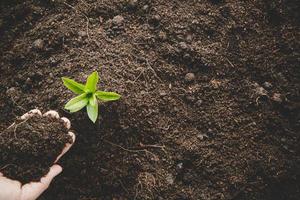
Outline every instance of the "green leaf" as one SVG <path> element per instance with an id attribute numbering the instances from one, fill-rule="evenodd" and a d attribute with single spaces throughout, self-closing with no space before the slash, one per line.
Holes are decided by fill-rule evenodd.
<path id="1" fill-rule="evenodd" d="M 98 105 L 97 103 L 94 105 L 88 104 L 87 106 L 87 110 L 88 116 L 93 123 L 95 123 L 97 119 L 98 115 Z"/>
<path id="2" fill-rule="evenodd" d="M 82 84 L 78 83 L 75 81 L 71 79 L 64 77 L 62 77 L 63 82 L 65 86 L 73 92 L 77 94 L 81 94 L 85 92 L 84 91 L 85 86 Z"/>
<path id="3" fill-rule="evenodd" d="M 95 93 L 98 99 L 104 101 L 112 101 L 117 100 L 122 96 L 114 92 L 106 92 L 102 91 L 98 91 Z"/>
<path id="4" fill-rule="evenodd" d="M 97 101 L 96 95 L 94 93 L 93 95 L 89 100 L 89 104 L 92 104 L 90 105 L 95 106 L 95 104 L 99 103 Z"/>
<path id="5" fill-rule="evenodd" d="M 85 87 L 85 91 L 93 92 L 93 94 L 96 90 L 97 88 L 98 78 L 99 80 L 98 73 L 96 71 L 94 72 L 90 75 L 89 76 L 87 79 Z"/>
<path id="6" fill-rule="evenodd" d="M 86 93 L 84 93 L 76 97 L 71 99 L 65 106 L 65 109 L 69 110 L 71 112 L 76 112 L 80 110 L 88 104 L 88 98 L 86 98 Z"/>

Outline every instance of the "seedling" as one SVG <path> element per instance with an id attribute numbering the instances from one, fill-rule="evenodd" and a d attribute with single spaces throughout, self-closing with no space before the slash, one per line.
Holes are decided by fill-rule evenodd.
<path id="1" fill-rule="evenodd" d="M 78 94 L 79 95 L 74 98 L 73 98 L 65 105 L 65 109 L 69 110 L 72 113 L 76 112 L 80 110 L 85 107 L 87 108 L 87 114 L 91 121 L 96 122 L 98 115 L 98 100 L 105 102 L 117 100 L 122 96 L 114 92 L 108 92 L 97 90 L 97 85 L 99 78 L 98 74 L 97 72 L 93 72 L 87 79 L 86 84 L 84 85 L 73 80 L 65 77 L 62 78 L 64 85 L 70 90 L 76 94 Z"/>

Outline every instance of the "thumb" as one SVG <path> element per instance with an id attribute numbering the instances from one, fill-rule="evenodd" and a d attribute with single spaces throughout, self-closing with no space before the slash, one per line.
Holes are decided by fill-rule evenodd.
<path id="1" fill-rule="evenodd" d="M 0 200 L 18 200 L 20 199 L 21 191 L 21 183 L 17 181 L 12 180 L 5 177 L 4 177 L 2 173 L 0 173 Z"/>
<path id="2" fill-rule="evenodd" d="M 56 164 L 54 165 L 50 168 L 50 170 L 46 176 L 41 178 L 41 182 L 40 180 L 41 183 L 49 186 L 53 178 L 62 172 L 62 167 L 60 165 Z"/>
<path id="3" fill-rule="evenodd" d="M 50 170 L 47 175 L 42 178 L 41 178 L 40 182 L 32 182 L 23 186 L 22 185 L 22 189 L 21 200 L 34 200 L 38 198 L 49 186 L 54 177 L 61 173 L 62 171 L 62 167 L 56 164 L 50 168 Z"/>

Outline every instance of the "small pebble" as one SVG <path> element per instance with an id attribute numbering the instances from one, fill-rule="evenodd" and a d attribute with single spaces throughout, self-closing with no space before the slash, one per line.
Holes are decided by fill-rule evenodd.
<path id="1" fill-rule="evenodd" d="M 15 95 L 17 91 L 15 87 L 10 87 L 12 88 L 9 88 L 6 92 L 7 95 L 12 97 L 13 96 Z"/>
<path id="2" fill-rule="evenodd" d="M 149 9 L 149 5 L 144 5 L 142 8 L 143 11 L 148 11 Z"/>
<path id="3" fill-rule="evenodd" d="M 79 31 L 78 34 L 78 35 L 82 37 L 86 37 L 87 36 L 87 32 L 83 31 Z"/>
<path id="4" fill-rule="evenodd" d="M 193 73 L 187 73 L 185 76 L 185 81 L 190 82 L 194 81 L 195 79 L 195 74 Z"/>
<path id="5" fill-rule="evenodd" d="M 167 36 L 165 32 L 161 31 L 160 31 L 158 36 L 160 40 L 165 41 L 167 38 Z"/>
<path id="6" fill-rule="evenodd" d="M 268 89 L 272 88 L 273 85 L 269 82 L 264 82 L 263 86 Z"/>
<path id="7" fill-rule="evenodd" d="M 183 59 L 186 60 L 191 60 L 192 59 L 190 55 L 191 54 L 186 53 L 183 55 Z"/>
<path id="8" fill-rule="evenodd" d="M 121 25 L 124 21 L 124 18 L 120 15 L 115 16 L 112 20 L 113 24 L 117 25 Z"/>
<path id="9" fill-rule="evenodd" d="M 193 38 L 192 35 L 187 35 L 186 40 L 189 42 L 191 42 Z"/>
<path id="10" fill-rule="evenodd" d="M 197 106 L 201 106 L 203 102 L 203 100 L 198 100 L 196 103 Z"/>
<path id="11" fill-rule="evenodd" d="M 259 86 L 259 84 L 255 83 L 254 86 L 255 86 L 255 90 L 256 94 L 260 95 L 261 96 L 267 96 L 267 92 L 268 93 L 263 87 Z"/>
<path id="12" fill-rule="evenodd" d="M 280 103 L 282 103 L 282 98 L 281 94 L 277 93 L 274 93 L 272 97 L 270 98 L 274 101 Z"/>
<path id="13" fill-rule="evenodd" d="M 154 15 L 152 19 L 158 21 L 158 23 L 161 19 L 160 15 Z"/>
<path id="14" fill-rule="evenodd" d="M 36 49 L 42 50 L 44 47 L 44 41 L 40 39 L 38 39 L 33 42 L 33 47 Z"/>
<path id="15" fill-rule="evenodd" d="M 133 9 L 137 7 L 138 3 L 138 0 L 129 0 L 127 4 L 129 8 Z"/>
<path id="16" fill-rule="evenodd" d="M 57 62 L 55 58 L 54 57 L 50 57 L 49 60 L 49 61 L 51 65 L 55 65 Z"/>
<path id="17" fill-rule="evenodd" d="M 28 77 L 25 82 L 27 85 L 31 85 L 32 84 L 32 80 Z"/>
<path id="18" fill-rule="evenodd" d="M 172 185 L 174 183 L 174 179 L 172 174 L 167 174 L 166 179 L 166 180 L 168 183 L 168 184 Z"/>
<path id="19" fill-rule="evenodd" d="M 179 45 L 179 47 L 183 50 L 184 50 L 188 49 L 188 45 L 184 42 L 180 42 Z"/>
<path id="20" fill-rule="evenodd" d="M 43 73 L 40 71 L 36 71 L 38 72 L 35 72 L 33 76 L 39 78 L 43 77 Z"/>
<path id="21" fill-rule="evenodd" d="M 164 91 L 161 91 L 159 92 L 160 96 L 166 96 L 168 94 Z"/>
<path id="22" fill-rule="evenodd" d="M 205 134 L 199 133 L 198 135 L 197 133 L 197 138 L 199 138 L 201 140 L 205 139 L 203 138 L 207 138 L 209 137 Z"/>
<path id="23" fill-rule="evenodd" d="M 154 15 L 149 22 L 156 26 L 160 23 L 161 19 L 162 18 L 158 15 Z"/>
<path id="24" fill-rule="evenodd" d="M 177 164 L 176 167 L 178 170 L 182 169 L 183 167 L 183 163 L 181 162 Z"/>
<path id="25" fill-rule="evenodd" d="M 143 90 L 139 93 L 142 95 L 146 94 L 146 91 Z"/>

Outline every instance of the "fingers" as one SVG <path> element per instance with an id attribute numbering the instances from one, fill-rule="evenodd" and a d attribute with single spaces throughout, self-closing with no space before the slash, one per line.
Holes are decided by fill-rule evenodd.
<path id="1" fill-rule="evenodd" d="M 68 135 L 70 135 L 72 139 L 72 143 L 67 143 L 62 151 L 62 153 L 58 156 L 54 162 L 55 163 L 71 148 L 75 141 L 76 137 L 74 133 L 72 132 L 68 132 Z M 55 111 L 48 111 L 48 112 L 44 114 L 44 116 L 48 116 L 56 118 L 59 118 L 59 116 L 57 112 Z M 70 130 L 71 124 L 70 120 L 65 117 L 62 117 L 61 119 L 64 123 L 65 127 Z"/>
<path id="2" fill-rule="evenodd" d="M 62 171 L 62 167 L 56 164 L 50 168 L 50 170 L 47 175 L 42 178 L 41 178 L 40 182 L 32 182 L 23 186 L 22 185 L 22 190 L 21 199 L 24 200 L 30 200 L 37 199 L 49 186 L 54 177 L 61 173 Z"/>
<path id="3" fill-rule="evenodd" d="M 52 110 L 48 111 L 42 115 L 45 116 L 46 116 L 54 118 L 59 119 L 59 115 L 56 111 Z"/>
<path id="4" fill-rule="evenodd" d="M 55 118 L 55 119 L 59 119 L 60 117 L 58 113 L 56 111 L 52 110 L 48 111 L 42 115 L 41 111 L 37 109 L 33 109 L 35 110 L 32 110 L 27 113 L 25 113 L 22 117 L 21 115 L 21 119 L 25 120 L 35 115 L 36 114 L 41 116 Z M 72 132 L 67 133 L 71 136 L 73 142 L 71 143 L 67 143 L 62 151 L 62 152 L 56 159 L 54 163 L 55 163 L 70 149 L 75 141 L 75 134 Z M 70 120 L 65 117 L 62 117 L 61 119 L 64 123 L 65 127 L 68 129 L 70 129 L 71 125 Z"/>
<path id="5" fill-rule="evenodd" d="M 45 116 L 46 116 L 58 119 L 60 118 L 59 114 L 55 111 L 51 110 L 42 115 Z M 64 123 L 65 127 L 68 129 L 70 129 L 71 125 L 71 124 L 70 120 L 65 117 L 62 117 L 61 119 Z"/>
<path id="6" fill-rule="evenodd" d="M 76 137 L 74 133 L 72 132 L 68 132 L 68 133 L 71 137 L 73 142 L 71 143 L 67 143 L 62 151 L 62 153 L 58 156 L 54 162 L 55 163 L 67 152 L 68 152 L 70 148 L 71 148 L 75 141 Z"/>
<path id="7" fill-rule="evenodd" d="M 71 128 L 71 124 L 70 120 L 65 117 L 60 118 L 64 121 L 64 124 L 67 129 L 70 129 Z"/>
<path id="8" fill-rule="evenodd" d="M 53 110 L 51 110 L 43 114 L 43 116 L 47 116 L 53 118 L 59 119 L 60 118 L 59 114 L 55 111 Z M 64 123 L 65 127 L 68 129 L 70 129 L 71 125 L 70 120 L 65 117 L 62 117 L 61 119 Z"/>
<path id="9" fill-rule="evenodd" d="M 40 110 L 38 109 L 35 109 L 31 110 L 23 115 L 21 117 L 22 120 L 25 120 L 35 115 L 43 116 L 42 115 L 42 114 Z"/>
<path id="10" fill-rule="evenodd" d="M 48 173 L 45 177 L 41 178 L 41 181 L 40 182 L 48 186 L 49 186 L 53 178 L 62 172 L 62 167 L 60 165 L 56 164 L 54 164 L 50 169 Z"/>
<path id="11" fill-rule="evenodd" d="M 59 119 L 60 117 L 58 113 L 59 112 L 53 111 L 55 110 L 50 110 L 43 114 L 41 112 L 39 109 L 35 109 L 31 110 L 20 117 L 23 120 L 29 119 L 31 117 L 35 115 L 44 116 L 50 117 L 53 118 Z M 65 117 L 60 118 L 63 120 L 64 124 L 67 129 L 70 129 L 71 125 L 70 120 Z"/>
<path id="12" fill-rule="evenodd" d="M 39 116 L 49 117 L 53 118 L 58 119 L 60 118 L 59 114 L 56 111 L 52 110 L 48 111 L 42 115 L 41 111 L 37 109 L 34 109 L 26 113 L 22 116 L 21 115 L 21 119 L 25 120 L 35 115 L 41 115 Z M 56 159 L 54 163 L 56 163 L 71 147 L 75 141 L 75 134 L 72 132 L 67 133 L 72 137 L 72 143 L 67 143 L 62 151 L 62 152 Z M 69 129 L 71 128 L 71 125 L 70 120 L 65 117 L 62 117 L 61 120 L 63 121 L 66 128 Z"/>
<path id="13" fill-rule="evenodd" d="M 62 153 L 58 156 L 54 162 L 54 163 L 58 162 L 58 161 L 72 146 L 75 141 L 76 137 L 74 133 L 73 132 L 69 132 L 67 133 L 71 136 L 72 140 L 72 143 L 67 143 L 62 151 Z M 59 118 L 59 114 L 55 111 L 49 110 L 51 111 L 46 112 L 43 116 L 47 116 L 55 118 Z M 70 129 L 71 125 L 70 120 L 65 117 L 62 117 L 61 119 L 64 123 L 65 127 L 68 129 Z"/>

